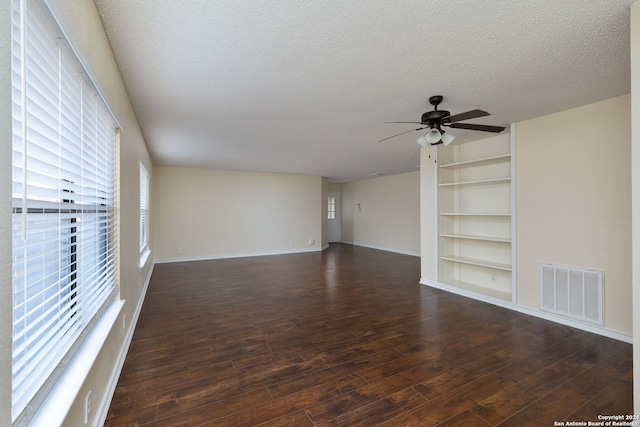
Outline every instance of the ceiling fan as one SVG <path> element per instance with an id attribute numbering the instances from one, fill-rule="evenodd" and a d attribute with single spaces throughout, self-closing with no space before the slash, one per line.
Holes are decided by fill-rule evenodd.
<path id="1" fill-rule="evenodd" d="M 406 122 L 402 121 L 390 122 L 384 123 L 396 123 L 419 124 L 423 126 L 421 127 L 400 133 L 383 139 L 377 142 L 381 142 L 407 133 L 429 128 L 428 132 L 418 138 L 417 142 L 422 146 L 443 144 L 448 146 L 456 137 L 442 130 L 443 126 L 454 128 L 497 133 L 504 131 L 505 127 L 466 123 L 458 123 L 466 120 L 491 115 L 488 112 L 477 109 L 458 114 L 452 116 L 449 111 L 443 110 L 438 110 L 438 105 L 443 101 L 443 96 L 438 95 L 429 97 L 429 103 L 434 106 L 434 110 L 426 112 L 422 115 L 420 122 Z"/>

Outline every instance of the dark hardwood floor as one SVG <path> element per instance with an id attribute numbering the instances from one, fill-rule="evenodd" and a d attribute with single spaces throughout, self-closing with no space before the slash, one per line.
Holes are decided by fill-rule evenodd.
<path id="1" fill-rule="evenodd" d="M 156 265 L 128 355 L 108 415 L 106 426 L 367 426 L 553 426 L 555 421 L 598 421 L 598 415 L 632 415 L 632 347 L 631 345 L 419 285 L 420 258 L 340 244 L 322 252 Z"/>

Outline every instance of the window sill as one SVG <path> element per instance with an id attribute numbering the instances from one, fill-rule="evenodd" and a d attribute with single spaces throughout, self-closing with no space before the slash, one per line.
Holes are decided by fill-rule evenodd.
<path id="1" fill-rule="evenodd" d="M 141 254 L 139 268 L 142 269 L 145 265 L 151 253 L 151 250 L 147 247 Z"/>
<path id="2" fill-rule="evenodd" d="M 119 300 L 111 303 L 97 322 L 78 351 L 65 370 L 48 396 L 30 422 L 30 425 L 63 425 L 70 408 L 77 399 L 82 387 L 121 311 L 126 300 Z"/>

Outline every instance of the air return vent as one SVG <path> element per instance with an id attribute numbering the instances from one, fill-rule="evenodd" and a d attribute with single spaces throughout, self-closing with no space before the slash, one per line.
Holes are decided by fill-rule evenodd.
<path id="1" fill-rule="evenodd" d="M 603 325 L 603 271 L 589 270 L 540 263 L 540 278 L 541 310 L 568 318 L 590 324 Z"/>

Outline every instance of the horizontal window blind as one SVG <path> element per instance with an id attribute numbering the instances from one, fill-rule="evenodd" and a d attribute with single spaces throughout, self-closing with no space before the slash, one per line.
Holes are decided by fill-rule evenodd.
<path id="1" fill-rule="evenodd" d="M 50 377 L 114 290 L 116 276 L 114 158 L 115 124 L 108 110 L 87 77 L 82 66 L 39 2 L 28 0 L 13 0 L 12 5 L 12 102 L 13 136 L 12 147 L 13 189 L 12 193 L 13 301 L 12 418 L 14 422 Z"/>

